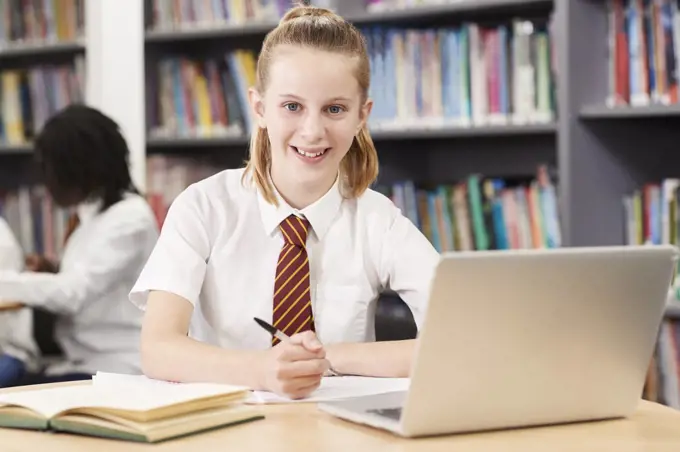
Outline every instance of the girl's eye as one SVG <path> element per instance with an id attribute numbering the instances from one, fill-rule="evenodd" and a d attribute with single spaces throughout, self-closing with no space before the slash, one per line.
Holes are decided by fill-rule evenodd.
<path id="1" fill-rule="evenodd" d="M 335 105 L 328 107 L 328 111 L 332 114 L 338 114 L 343 112 L 344 110 L 344 108 L 340 106 L 336 105 Z"/>
<path id="2" fill-rule="evenodd" d="M 288 109 L 289 111 L 294 112 L 298 110 L 299 105 L 296 103 L 289 103 L 284 105 L 284 108 Z"/>

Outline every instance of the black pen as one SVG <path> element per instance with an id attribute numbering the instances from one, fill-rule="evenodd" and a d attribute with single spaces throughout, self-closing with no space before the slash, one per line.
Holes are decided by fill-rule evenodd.
<path id="1" fill-rule="evenodd" d="M 261 319 L 256 317 L 254 317 L 255 322 L 268 332 L 274 337 L 278 339 L 282 342 L 286 342 L 291 338 L 272 325 Z"/>

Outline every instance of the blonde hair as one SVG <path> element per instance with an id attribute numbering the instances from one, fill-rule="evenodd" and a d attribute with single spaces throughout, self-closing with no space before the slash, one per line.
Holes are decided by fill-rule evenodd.
<path id="1" fill-rule="evenodd" d="M 370 81 L 370 66 L 364 39 L 360 32 L 350 23 L 328 9 L 310 6 L 296 6 L 289 10 L 280 21 L 277 27 L 267 34 L 258 58 L 256 74 L 256 89 L 262 94 L 268 83 L 269 68 L 276 47 L 280 45 L 297 45 L 346 55 L 357 59 L 355 75 L 361 90 L 362 103 L 367 100 Z M 352 198 L 360 196 L 375 180 L 378 174 L 378 156 L 373 142 L 365 124 L 354 139 L 340 166 L 341 185 L 344 196 Z M 277 204 L 274 190 L 269 177 L 271 165 L 271 146 L 266 129 L 256 126 L 252 134 L 249 149 L 250 158 L 247 162 L 244 179 L 250 174 L 266 200 L 272 204 Z"/>

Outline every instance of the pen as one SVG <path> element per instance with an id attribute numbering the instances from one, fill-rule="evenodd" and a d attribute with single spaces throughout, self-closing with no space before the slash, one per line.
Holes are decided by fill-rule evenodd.
<path id="1" fill-rule="evenodd" d="M 264 329 L 268 332 L 274 337 L 278 339 L 282 342 L 286 342 L 289 340 L 289 336 L 284 333 L 270 324 L 259 318 L 255 317 L 254 320 Z"/>
<path id="2" fill-rule="evenodd" d="M 284 333 L 272 325 L 265 321 L 259 318 L 254 317 L 255 322 L 274 337 L 278 339 L 282 342 L 287 342 L 291 338 Z M 337 372 L 330 365 L 329 370 L 329 376 L 340 376 L 344 375 Z"/>

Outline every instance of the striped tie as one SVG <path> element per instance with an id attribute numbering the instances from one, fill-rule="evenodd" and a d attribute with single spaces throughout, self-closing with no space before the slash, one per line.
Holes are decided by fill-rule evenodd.
<path id="1" fill-rule="evenodd" d="M 306 247 L 306 241 L 310 224 L 306 219 L 302 219 L 294 215 L 290 215 L 279 226 L 285 242 L 279 256 L 274 287 L 273 318 L 273 325 L 289 336 L 309 329 L 314 330 L 310 291 L 309 262 Z M 275 345 L 280 341 L 274 337 L 271 345 Z"/>

